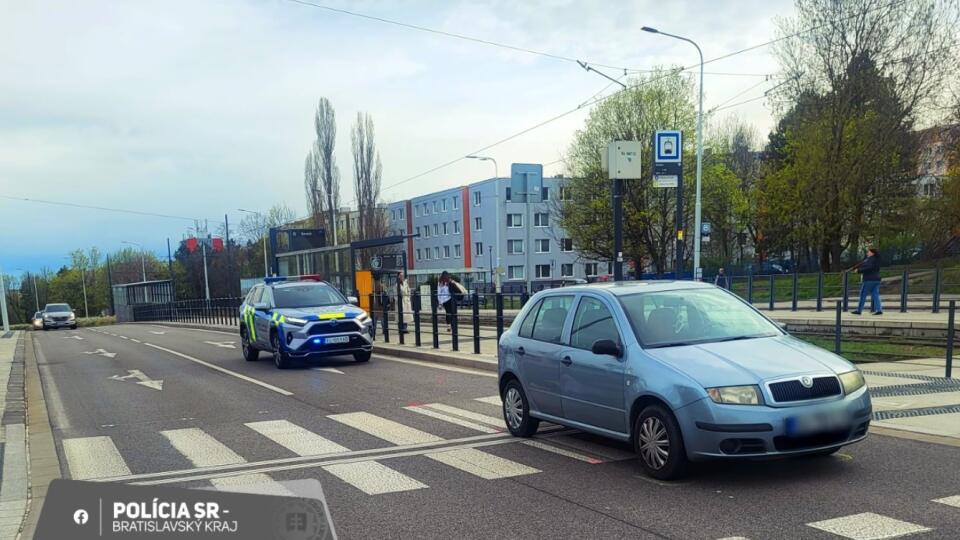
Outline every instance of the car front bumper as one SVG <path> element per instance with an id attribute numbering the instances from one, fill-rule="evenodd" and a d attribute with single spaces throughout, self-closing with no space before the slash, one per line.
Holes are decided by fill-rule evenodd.
<path id="1" fill-rule="evenodd" d="M 336 332 L 324 333 L 313 325 L 308 325 L 302 328 L 284 326 L 282 337 L 284 344 L 284 349 L 292 358 L 308 358 L 350 354 L 360 352 L 370 352 L 373 347 L 373 339 L 370 333 L 370 325 L 361 325 L 355 330 L 343 332 Z"/>
<path id="2" fill-rule="evenodd" d="M 708 398 L 697 401 L 676 411 L 683 435 L 688 457 L 692 460 L 723 458 L 755 458 L 799 455 L 818 452 L 857 442 L 866 437 L 872 415 L 872 405 L 868 389 L 864 387 L 843 398 L 781 407 L 717 404 Z M 844 419 L 840 422 L 802 433 L 790 433 L 788 425 L 795 424 L 797 418 L 815 418 L 826 414 Z"/>
<path id="3" fill-rule="evenodd" d="M 75 327 L 77 323 L 75 318 L 74 320 L 57 321 L 57 320 L 43 320 L 43 326 L 47 328 L 52 328 Z"/>

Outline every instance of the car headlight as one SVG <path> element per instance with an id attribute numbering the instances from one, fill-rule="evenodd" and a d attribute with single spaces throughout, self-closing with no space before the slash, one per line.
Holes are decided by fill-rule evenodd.
<path id="1" fill-rule="evenodd" d="M 862 373 L 857 369 L 844 373 L 838 375 L 846 395 L 848 395 L 862 388 L 866 384 Z"/>
<path id="2" fill-rule="evenodd" d="M 44 316 L 43 314 L 43 319 L 47 321 L 53 320 L 51 319 L 53 318 L 49 315 L 45 314 Z"/>
<path id="3" fill-rule="evenodd" d="M 309 322 L 305 319 L 290 317 L 285 317 L 283 322 L 298 326 L 303 326 Z"/>
<path id="4" fill-rule="evenodd" d="M 706 390 L 709 396 L 715 403 L 724 404 L 753 405 L 757 405 L 761 404 L 759 387 L 752 385 L 746 386 L 735 386 L 708 388 Z"/>
<path id="5" fill-rule="evenodd" d="M 68 320 L 73 320 L 75 319 L 75 315 L 74 313 L 70 313 L 68 316 Z"/>

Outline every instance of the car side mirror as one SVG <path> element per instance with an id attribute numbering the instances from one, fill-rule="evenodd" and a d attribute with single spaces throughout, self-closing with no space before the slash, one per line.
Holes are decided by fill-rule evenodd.
<path id="1" fill-rule="evenodd" d="M 357 297 L 355 296 L 348 296 L 347 299 L 350 304 L 355 306 L 359 306 L 359 301 Z"/>
<path id="2" fill-rule="evenodd" d="M 614 357 L 619 358 L 624 354 L 619 344 L 609 339 L 601 339 L 594 342 L 591 350 L 593 354 L 614 356 Z"/>
<path id="3" fill-rule="evenodd" d="M 266 311 L 270 308 L 269 307 L 267 303 L 259 302 L 258 303 L 254 303 L 253 306 L 254 310 L 259 311 Z"/>

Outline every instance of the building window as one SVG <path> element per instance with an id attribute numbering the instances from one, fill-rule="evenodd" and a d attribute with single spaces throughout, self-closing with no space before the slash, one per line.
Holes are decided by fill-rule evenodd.
<path id="1" fill-rule="evenodd" d="M 391 210 L 391 220 L 396 221 L 397 219 L 397 214 L 396 210 Z"/>
<path id="2" fill-rule="evenodd" d="M 424 251 L 424 260 L 430 260 L 431 258 L 431 251 L 429 248 L 425 248 Z"/>
<path id="3" fill-rule="evenodd" d="M 560 186 L 559 189 L 560 190 L 559 195 L 561 201 L 565 201 L 569 200 L 569 193 L 570 193 L 569 189 L 565 186 Z"/>
<path id="4" fill-rule="evenodd" d="M 442 212 L 447 212 L 447 199 L 442 199 L 441 202 L 441 208 Z"/>
<path id="5" fill-rule="evenodd" d="M 401 207 L 398 212 L 399 218 L 401 220 L 405 218 L 405 209 Z"/>
<path id="6" fill-rule="evenodd" d="M 541 188 L 541 201 L 549 201 L 549 187 L 545 186 Z"/>
<path id="7" fill-rule="evenodd" d="M 434 200 L 436 201 L 433 201 L 433 212 L 434 214 L 438 213 L 438 207 L 439 209 L 438 201 Z"/>
<path id="8" fill-rule="evenodd" d="M 507 253 L 510 254 L 523 254 L 523 240 L 508 240 Z"/>
<path id="9" fill-rule="evenodd" d="M 585 274 L 588 276 L 594 276 L 598 275 L 598 263 L 587 263 L 584 265 L 585 269 Z"/>
<path id="10" fill-rule="evenodd" d="M 508 266 L 508 279 L 513 280 L 520 280 L 524 279 L 524 266 L 518 266 Z"/>
<path id="11" fill-rule="evenodd" d="M 453 230 L 454 234 L 458 234 L 460 233 L 460 229 L 459 222 L 458 220 L 454 220 L 453 223 Z"/>
<path id="12" fill-rule="evenodd" d="M 435 236 L 439 236 L 439 224 L 435 223 L 433 225 L 433 235 Z"/>
<path id="13" fill-rule="evenodd" d="M 421 250 L 419 247 L 416 251 L 416 260 L 421 260 Z"/>
<path id="14" fill-rule="evenodd" d="M 454 247 L 454 256 L 458 258 L 460 258 L 462 254 L 461 253 L 461 245 L 459 244 L 455 244 Z"/>
<path id="15" fill-rule="evenodd" d="M 572 239 L 568 238 L 564 238 L 560 240 L 560 252 L 572 252 L 573 250 Z"/>
<path id="16" fill-rule="evenodd" d="M 423 235 L 424 238 L 429 238 L 430 236 L 430 227 L 428 226 L 424 226 Z"/>
<path id="17" fill-rule="evenodd" d="M 549 227 L 549 213 L 535 213 L 534 216 L 534 227 Z"/>
<path id="18" fill-rule="evenodd" d="M 446 222 L 445 221 L 442 225 L 443 234 L 446 235 L 448 235 L 449 234 L 448 229 L 448 223 Z"/>
<path id="19" fill-rule="evenodd" d="M 476 242 L 475 245 L 475 255 L 479 255 L 477 256 L 483 255 L 483 246 L 482 242 Z"/>
<path id="20" fill-rule="evenodd" d="M 415 213 L 415 217 L 419 217 L 420 215 L 420 207 L 418 206 L 414 206 Z"/>
<path id="21" fill-rule="evenodd" d="M 476 191 L 473 193 L 474 205 L 475 206 L 480 206 L 481 204 L 482 199 L 482 195 L 480 191 Z"/>
<path id="22" fill-rule="evenodd" d="M 507 227 L 512 228 L 519 228 L 523 226 L 522 214 L 507 214 Z"/>
<path id="23" fill-rule="evenodd" d="M 450 246 L 448 245 L 446 246 L 444 246 L 444 258 L 446 259 L 450 258 Z"/>
<path id="24" fill-rule="evenodd" d="M 452 208 L 453 210 L 457 210 L 458 208 L 458 197 L 454 196 L 453 198 L 452 196 Z"/>
<path id="25" fill-rule="evenodd" d="M 550 253 L 550 243 L 549 239 L 536 239 L 535 247 L 537 253 Z"/>
<path id="26" fill-rule="evenodd" d="M 551 278 L 551 266 L 548 264 L 539 264 L 535 266 L 535 275 L 537 279 L 544 278 Z"/>
<path id="27" fill-rule="evenodd" d="M 434 258 L 436 259 L 440 259 L 440 247 L 438 246 L 434 246 L 433 251 L 434 249 Z"/>
<path id="28" fill-rule="evenodd" d="M 417 226 L 415 229 L 415 234 L 419 236 L 421 232 L 420 226 Z"/>
<path id="29" fill-rule="evenodd" d="M 505 192 L 505 200 L 509 202 L 509 201 L 513 200 L 511 198 L 511 189 L 510 187 L 506 187 Z"/>
<path id="30" fill-rule="evenodd" d="M 572 263 L 565 263 L 561 265 L 561 277 L 573 277 L 574 274 L 573 265 Z"/>
<path id="31" fill-rule="evenodd" d="M 474 231 L 478 231 L 482 230 L 482 218 L 480 217 L 475 217 L 475 222 Z"/>

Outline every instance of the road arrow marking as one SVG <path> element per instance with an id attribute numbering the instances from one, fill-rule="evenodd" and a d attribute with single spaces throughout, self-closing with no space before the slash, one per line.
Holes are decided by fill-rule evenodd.
<path id="1" fill-rule="evenodd" d="M 345 373 L 335 368 L 314 368 L 314 370 L 322 371 L 339 374 L 343 374 Z"/>
<path id="2" fill-rule="evenodd" d="M 167 333 L 164 331 L 150 331 L 151 334 L 160 335 L 164 335 Z"/>
<path id="3" fill-rule="evenodd" d="M 128 370 L 128 375 L 120 376 L 122 375 L 114 375 L 108 378 L 120 381 L 133 379 L 137 379 L 136 384 L 137 384 L 160 391 L 162 390 L 163 380 L 152 380 L 141 371 L 139 370 Z"/>
<path id="4" fill-rule="evenodd" d="M 98 349 L 94 351 L 86 351 L 82 354 L 92 355 L 94 354 L 110 358 L 114 358 L 117 353 L 109 352 L 103 349 Z"/>
<path id="5" fill-rule="evenodd" d="M 78 335 L 72 335 L 70 336 L 63 336 L 64 339 L 69 339 L 84 340 L 84 338 Z"/>
<path id="6" fill-rule="evenodd" d="M 222 348 L 235 349 L 234 341 L 225 341 L 221 342 L 209 341 L 205 341 L 205 343 L 218 347 Z"/>

